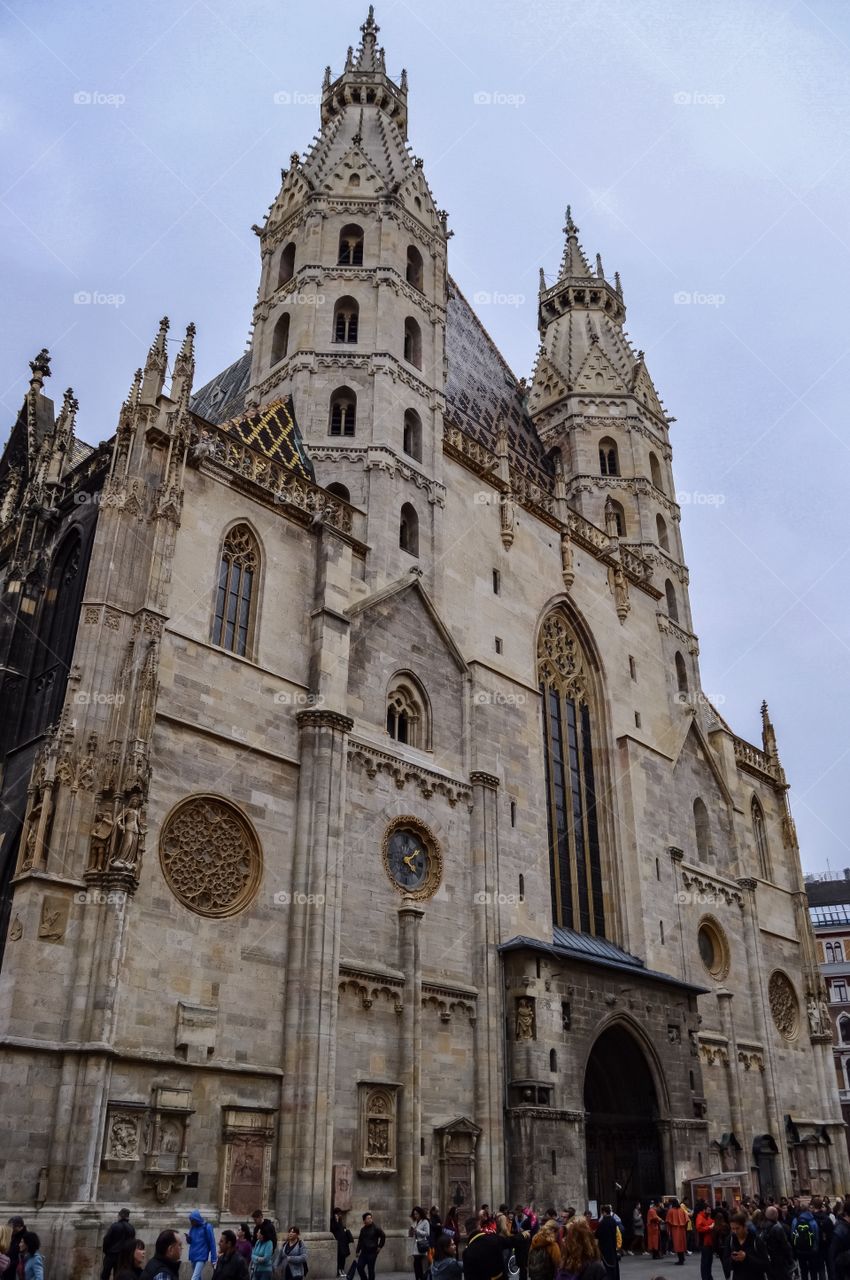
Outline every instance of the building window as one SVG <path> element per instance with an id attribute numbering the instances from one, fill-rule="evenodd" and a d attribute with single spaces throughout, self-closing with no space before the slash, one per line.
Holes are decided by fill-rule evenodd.
<path id="1" fill-rule="evenodd" d="M 631 655 L 629 655 L 629 665 L 630 677 L 633 681 L 637 681 L 636 667 L 636 663 L 635 658 Z"/>
<path id="2" fill-rule="evenodd" d="M 419 462 L 422 457 L 422 431 L 420 418 L 415 410 L 407 409 L 404 416 L 403 439 L 403 448 L 405 453 Z"/>
<path id="3" fill-rule="evenodd" d="M 500 571 L 497 569 L 492 569 L 492 585 L 494 594 L 499 595 L 501 590 L 501 582 Z"/>
<path id="4" fill-rule="evenodd" d="M 327 492 L 339 498 L 347 503 L 350 503 L 350 492 L 344 484 L 337 482 L 327 485 Z"/>
<path id="5" fill-rule="evenodd" d="M 353 297 L 343 297 L 337 301 L 334 309 L 333 324 L 333 342 L 338 343 L 356 343 L 358 338 L 359 306 Z"/>
<path id="6" fill-rule="evenodd" d="M 418 249 L 413 246 L 409 246 L 407 252 L 406 277 L 408 283 L 421 292 L 423 288 L 423 261 L 422 256 Z"/>
<path id="7" fill-rule="evenodd" d="M 330 403 L 330 418 L 329 431 L 331 436 L 354 436 L 356 421 L 356 397 L 353 391 L 347 387 L 340 387 L 333 393 Z"/>
<path id="8" fill-rule="evenodd" d="M 602 476 L 620 476 L 617 445 L 614 440 L 605 437 L 599 443 L 599 458 L 600 472 Z"/>
<path id="9" fill-rule="evenodd" d="M 558 1067 L 557 1064 L 557 1054 L 554 1048 L 550 1050 L 549 1059 L 550 1072 L 557 1072 Z"/>
<path id="10" fill-rule="evenodd" d="M 679 619 L 678 608 L 675 591 L 671 579 L 665 580 L 665 591 L 668 615 L 674 622 L 678 623 Z"/>
<path id="11" fill-rule="evenodd" d="M 256 583 L 259 566 L 259 549 L 256 539 L 247 524 L 237 524 L 228 532 L 221 551 L 212 643 L 242 656 L 247 656 L 253 640 L 254 617 L 256 610 Z"/>
<path id="12" fill-rule="evenodd" d="M 845 1013 L 838 1018 L 838 1023 L 837 1023 L 840 1042 L 846 1044 L 850 1043 L 850 1018 Z"/>
<path id="13" fill-rule="evenodd" d="M 295 252 L 295 244 L 290 242 L 283 250 L 280 258 L 278 278 L 278 289 L 290 280 L 294 274 Z"/>
<path id="14" fill-rule="evenodd" d="M 417 321 L 411 317 L 407 317 L 404 324 L 404 337 L 403 350 L 404 360 L 418 369 L 422 368 L 422 349 L 421 330 Z"/>
<path id="15" fill-rule="evenodd" d="M 413 556 L 419 556 L 419 526 L 418 515 L 411 504 L 405 503 L 401 509 L 399 527 L 399 545 L 402 550 Z"/>
<path id="16" fill-rule="evenodd" d="M 495 651 L 500 656 L 503 652 L 503 641 L 501 637 L 494 637 Z"/>
<path id="17" fill-rule="evenodd" d="M 846 979 L 839 979 L 832 982 L 832 1000 L 836 1003 L 847 1003 L 848 999 L 848 992 Z"/>
<path id="18" fill-rule="evenodd" d="M 271 362 L 273 366 L 286 356 L 288 349 L 290 325 L 290 313 L 283 313 L 276 323 L 273 332 Z"/>
<path id="19" fill-rule="evenodd" d="M 669 552 L 669 539 L 667 525 L 662 515 L 656 514 L 657 541 L 662 550 Z"/>
<path id="20" fill-rule="evenodd" d="M 340 234 L 339 244 L 338 265 L 361 266 L 363 262 L 363 233 L 362 228 L 354 224 L 344 226 Z"/>
<path id="21" fill-rule="evenodd" d="M 708 812 L 704 802 L 699 797 L 694 800 L 693 806 L 694 826 L 698 860 L 704 863 L 709 861 L 711 852 L 710 829 Z"/>
<path id="22" fill-rule="evenodd" d="M 634 714 L 635 728 L 641 728 L 641 714 L 639 711 L 635 711 Z"/>
<path id="23" fill-rule="evenodd" d="M 430 727 L 425 696 L 417 682 L 411 675 L 405 674 L 396 678 L 387 696 L 386 730 L 389 736 L 397 742 L 425 750 L 430 749 Z"/>
<path id="24" fill-rule="evenodd" d="M 522 903 L 525 899 L 525 888 L 524 875 L 520 873 L 518 879 L 519 899 Z"/>
<path id="25" fill-rule="evenodd" d="M 751 818 L 754 837 L 758 858 L 760 875 L 765 879 L 770 879 L 770 867 L 764 815 L 761 805 L 757 797 L 753 796 L 751 804 Z"/>
<path id="26" fill-rule="evenodd" d="M 512 828 L 516 828 L 517 808 L 517 802 L 514 800 L 510 800 L 510 823 Z"/>
<path id="27" fill-rule="evenodd" d="M 652 484 L 658 490 L 663 492 L 663 488 L 660 465 L 657 457 L 654 452 L 650 452 L 649 456 L 651 477 Z"/>
<path id="28" fill-rule="evenodd" d="M 552 612 L 543 623 L 538 644 L 538 674 L 542 708 L 545 751 L 551 889 L 555 924 L 602 936 L 605 932 L 604 907 L 596 777 L 596 757 L 593 740 L 594 700 L 590 668 L 580 641 L 560 610 Z"/>
<path id="29" fill-rule="evenodd" d="M 687 673 L 685 662 L 681 653 L 677 651 L 675 655 L 675 667 L 677 684 L 677 688 L 680 699 L 687 699 L 689 692 Z"/>

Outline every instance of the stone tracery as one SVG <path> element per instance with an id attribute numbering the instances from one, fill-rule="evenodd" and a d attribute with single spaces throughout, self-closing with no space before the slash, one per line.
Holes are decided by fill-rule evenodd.
<path id="1" fill-rule="evenodd" d="M 217 797 L 195 796 L 183 801 L 168 818 L 160 837 L 160 859 L 163 872 L 171 890 L 182 904 L 201 915 L 220 917 L 233 914 L 243 909 L 255 895 L 261 877 L 262 863 L 259 843 L 249 823 L 235 807 Z"/>

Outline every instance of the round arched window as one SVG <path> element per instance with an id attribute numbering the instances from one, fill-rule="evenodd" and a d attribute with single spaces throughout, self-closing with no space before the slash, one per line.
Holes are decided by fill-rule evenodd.
<path id="1" fill-rule="evenodd" d="M 729 962 L 728 945 L 723 932 L 718 924 L 710 919 L 706 919 L 701 922 L 698 931 L 697 940 L 699 953 L 703 964 L 712 977 L 719 980 L 728 972 Z"/>

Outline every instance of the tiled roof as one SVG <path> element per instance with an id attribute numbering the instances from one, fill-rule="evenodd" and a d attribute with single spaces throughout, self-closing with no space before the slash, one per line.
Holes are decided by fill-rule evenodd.
<path id="1" fill-rule="evenodd" d="M 663 982 L 699 994 L 705 993 L 707 989 L 663 972 L 647 969 L 644 961 L 606 939 L 579 932 L 567 927 L 555 926 L 553 930 L 553 942 L 549 944 L 540 940 L 522 936 L 514 937 L 499 946 L 499 951 L 509 951 L 525 949 L 548 952 L 552 954 L 624 972 L 629 972 L 639 977 Z"/>
<path id="2" fill-rule="evenodd" d="M 251 364 L 251 354 L 249 350 L 196 392 L 190 402 L 190 410 L 210 423 L 219 424 L 225 422 L 242 412 L 249 383 Z"/>
<path id="3" fill-rule="evenodd" d="M 303 443 L 292 409 L 292 399 L 287 397 L 256 408 L 219 425 L 221 431 L 238 439 L 267 458 L 283 465 L 289 470 L 311 481 L 315 480 L 313 465 Z"/>
<path id="4" fill-rule="evenodd" d="M 499 429 L 504 425 L 508 430 L 510 452 L 525 466 L 550 476 L 555 474 L 525 407 L 523 389 L 454 281 L 450 277 L 448 291 L 446 347 L 448 369 L 446 386 L 447 418 L 490 450 L 495 451 Z"/>

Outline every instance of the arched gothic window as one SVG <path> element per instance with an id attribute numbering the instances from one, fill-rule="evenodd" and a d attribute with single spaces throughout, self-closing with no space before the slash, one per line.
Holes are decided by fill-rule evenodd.
<path id="1" fill-rule="evenodd" d="M 258 543 L 249 526 L 243 523 L 232 527 L 225 538 L 221 552 L 215 612 L 212 635 L 212 643 L 242 656 L 249 655 L 253 640 L 257 591 L 256 587 L 260 558 Z"/>
<path id="2" fill-rule="evenodd" d="M 422 437 L 421 420 L 415 410 L 407 409 L 404 415 L 403 444 L 404 452 L 419 462 L 422 457 Z"/>
<path id="3" fill-rule="evenodd" d="M 413 556 L 419 556 L 419 524 L 417 512 L 410 503 L 404 503 L 400 512 L 399 543 L 400 548 Z"/>
<path id="4" fill-rule="evenodd" d="M 842 1043 L 850 1043 L 850 1017 L 844 1013 L 838 1020 L 838 1028 L 840 1039 Z"/>
<path id="5" fill-rule="evenodd" d="M 327 492 L 339 498 L 347 503 L 350 503 L 350 492 L 346 485 L 339 482 L 333 482 L 327 486 Z"/>
<path id="6" fill-rule="evenodd" d="M 355 224 L 347 224 L 340 233 L 338 261 L 339 265 L 361 266 L 363 262 L 363 229 Z"/>
<path id="7" fill-rule="evenodd" d="M 356 343 L 358 339 L 359 308 L 355 299 L 350 297 L 343 297 L 337 301 L 334 309 L 333 326 L 333 341 L 337 343 Z"/>
<path id="8" fill-rule="evenodd" d="M 675 622 L 679 622 L 678 606 L 674 587 L 671 579 L 665 580 L 665 592 L 668 616 Z"/>
<path id="9" fill-rule="evenodd" d="M 614 440 L 609 438 L 605 438 L 599 441 L 599 456 L 600 472 L 602 476 L 620 476 L 617 445 Z"/>
<path id="10" fill-rule="evenodd" d="M 422 256 L 418 249 L 413 246 L 409 246 L 407 252 L 406 277 L 407 282 L 420 291 L 422 291 L 423 285 L 423 261 Z"/>
<path id="11" fill-rule="evenodd" d="M 689 689 L 686 665 L 681 653 L 677 651 L 674 659 L 679 700 L 686 699 L 689 697 Z"/>
<path id="12" fill-rule="evenodd" d="M 693 809 L 695 834 L 698 858 L 700 862 L 705 863 L 709 861 L 711 853 L 710 826 L 708 812 L 703 800 L 699 797 L 694 800 Z"/>
<path id="13" fill-rule="evenodd" d="M 404 324 L 404 335 L 403 354 L 406 361 L 421 370 L 422 364 L 422 349 L 421 330 L 417 321 L 411 317 L 407 317 Z"/>
<path id="14" fill-rule="evenodd" d="M 669 552 L 669 536 L 666 522 L 661 514 L 656 514 L 657 539 L 659 546 L 664 550 Z"/>
<path id="15" fill-rule="evenodd" d="M 595 720 L 589 662 L 576 635 L 562 612 L 554 611 L 544 620 L 538 644 L 538 675 L 542 704 L 546 770 L 551 890 L 555 923 L 601 936 L 605 934 L 604 906 L 593 730 Z"/>
<path id="16" fill-rule="evenodd" d="M 295 252 L 295 244 L 291 242 L 286 245 L 281 254 L 279 266 L 278 283 L 278 289 L 290 280 L 294 274 Z"/>
<path id="17" fill-rule="evenodd" d="M 46 726 L 55 722 L 61 713 L 80 620 L 80 607 L 85 586 L 91 540 L 87 538 L 85 548 L 79 529 L 73 529 L 56 551 L 39 609 L 37 633 L 31 676 L 23 709 L 23 732 L 26 737 L 33 736 Z"/>
<path id="18" fill-rule="evenodd" d="M 349 388 L 345 386 L 339 388 L 332 394 L 330 402 L 330 414 L 329 435 L 334 436 L 354 436 L 356 421 L 356 394 Z"/>
<path id="19" fill-rule="evenodd" d="M 387 697 L 386 729 L 389 736 L 398 742 L 424 750 L 430 749 L 430 726 L 428 718 L 426 700 L 414 678 L 407 673 L 395 678 Z"/>
<path id="20" fill-rule="evenodd" d="M 663 488 L 660 464 L 655 452 L 650 452 L 649 456 L 651 477 L 652 484 L 657 489 L 663 492 Z"/>
<path id="21" fill-rule="evenodd" d="M 760 874 L 765 879 L 770 879 L 770 865 L 765 823 L 763 810 L 757 797 L 753 796 L 751 804 L 751 818 L 756 848 L 758 856 Z"/>
<path id="22" fill-rule="evenodd" d="M 271 364 L 276 364 L 286 356 L 288 349 L 290 325 L 290 316 L 288 312 L 284 312 L 277 321 L 273 330 Z"/>

